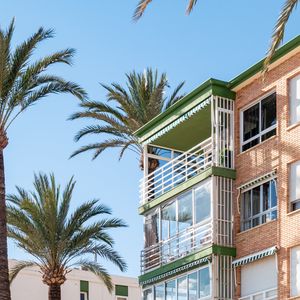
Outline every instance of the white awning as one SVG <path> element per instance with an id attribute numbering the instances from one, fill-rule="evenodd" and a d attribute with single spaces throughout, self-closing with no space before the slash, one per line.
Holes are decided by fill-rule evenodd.
<path id="1" fill-rule="evenodd" d="M 268 248 L 250 255 L 237 259 L 232 261 L 232 265 L 235 267 L 241 266 L 255 261 L 265 257 L 273 255 L 277 252 L 278 248 L 275 246 Z"/>
<path id="2" fill-rule="evenodd" d="M 238 187 L 241 191 L 244 191 L 250 188 L 252 188 L 263 183 L 265 181 L 270 180 L 274 178 L 276 178 L 276 170 L 273 170 L 273 171 L 256 178 L 253 180 L 247 182 Z"/>

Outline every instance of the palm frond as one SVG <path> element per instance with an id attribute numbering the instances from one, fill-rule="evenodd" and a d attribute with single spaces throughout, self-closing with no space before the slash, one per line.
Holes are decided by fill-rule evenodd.
<path id="1" fill-rule="evenodd" d="M 137 6 L 134 13 L 133 18 L 134 21 L 138 21 L 143 15 L 147 7 L 152 1 L 153 0 L 140 0 L 140 1 Z"/>
<path id="2" fill-rule="evenodd" d="M 22 270 L 26 268 L 36 266 L 37 264 L 37 263 L 30 261 L 19 261 L 15 266 L 10 269 L 9 280 L 10 278 L 10 285 L 13 281 Z"/>
<path id="3" fill-rule="evenodd" d="M 198 0 L 189 0 L 189 1 L 186 11 L 187 14 L 190 14 L 194 7 L 197 3 Z"/>
<path id="4" fill-rule="evenodd" d="M 273 56 L 277 48 L 278 48 L 282 41 L 284 37 L 285 29 L 287 23 L 293 11 L 296 7 L 298 3 L 298 0 L 286 0 L 286 1 L 281 11 L 273 32 L 271 44 L 268 51 L 267 56 L 264 62 L 263 74 L 264 76 L 267 72 Z"/>

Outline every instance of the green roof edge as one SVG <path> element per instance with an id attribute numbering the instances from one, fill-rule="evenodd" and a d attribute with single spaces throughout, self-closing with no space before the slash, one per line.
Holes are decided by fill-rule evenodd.
<path id="1" fill-rule="evenodd" d="M 266 57 L 265 57 L 259 61 L 243 72 L 231 80 L 230 79 L 229 86 L 227 86 L 231 89 L 239 85 L 259 72 L 263 70 L 263 68 L 264 62 Z M 294 38 L 276 50 L 271 60 L 271 63 L 273 63 L 279 59 L 299 46 L 300 46 L 300 35 L 299 35 Z"/>
<path id="2" fill-rule="evenodd" d="M 140 138 L 146 134 L 159 124 L 165 121 L 188 103 L 193 101 L 195 97 L 199 97 L 205 93 L 209 93 L 209 95 L 213 94 L 221 96 L 226 96 L 235 99 L 235 92 L 231 91 L 228 87 L 228 82 L 223 81 L 212 78 L 210 78 L 203 83 L 191 92 L 185 96 L 165 111 L 161 113 L 155 117 L 135 132 L 135 135 Z"/>

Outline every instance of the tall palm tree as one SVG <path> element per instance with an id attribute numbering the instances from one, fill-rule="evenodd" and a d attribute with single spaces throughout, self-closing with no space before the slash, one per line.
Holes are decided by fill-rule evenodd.
<path id="1" fill-rule="evenodd" d="M 264 64 L 264 68 L 263 73 L 265 74 L 268 70 L 271 60 L 276 50 L 282 42 L 284 35 L 286 26 L 290 16 L 298 4 L 299 0 L 286 0 L 280 12 L 279 17 L 277 21 L 273 31 L 271 43 Z M 153 0 L 140 0 L 136 8 L 134 13 L 133 18 L 136 21 L 142 17 L 147 7 Z M 196 4 L 198 0 L 189 0 L 188 5 L 186 10 L 187 14 L 190 14 Z"/>
<path id="2" fill-rule="evenodd" d="M 7 130 L 18 116 L 19 116 L 39 100 L 50 94 L 65 93 L 70 93 L 82 100 L 86 97 L 84 90 L 76 84 L 65 80 L 60 77 L 46 73 L 48 67 L 58 64 L 65 64 L 70 65 L 74 53 L 74 49 L 67 49 L 53 53 L 42 58 L 32 61 L 32 56 L 35 50 L 41 42 L 53 37 L 53 30 L 47 30 L 41 28 L 24 42 L 12 49 L 11 41 L 14 33 L 14 19 L 6 31 L 0 28 L 0 298 L 4 300 L 10 300 L 7 252 L 7 237 L 5 191 L 4 165 L 3 152 L 8 143 Z"/>
<path id="3" fill-rule="evenodd" d="M 140 155 L 141 159 L 140 167 L 143 168 L 142 147 L 138 142 L 134 132 L 181 98 L 178 94 L 185 82 L 180 83 L 174 90 L 169 98 L 165 94 L 166 90 L 169 86 L 165 72 L 159 77 L 158 72 L 149 68 L 143 73 L 137 73 L 134 71 L 126 75 L 127 80 L 126 87 L 122 87 L 120 84 L 112 83 L 111 86 L 101 84 L 108 91 L 107 98 L 108 102 L 113 101 L 112 105 L 99 101 L 82 101 L 80 105 L 82 111 L 73 114 L 70 118 L 72 120 L 86 118 L 100 123 L 85 127 L 77 133 L 74 140 L 78 141 L 83 137 L 89 135 L 108 135 L 111 137 L 102 141 L 84 146 L 74 152 L 71 156 L 72 157 L 80 153 L 92 150 L 94 151 L 93 159 L 97 158 L 103 151 L 109 148 L 121 148 L 119 158 L 121 159 L 126 149 L 131 150 Z M 151 166 L 155 169 L 155 162 Z"/>
<path id="4" fill-rule="evenodd" d="M 16 241 L 18 246 L 32 256 L 34 260 L 19 262 L 11 271 L 11 281 L 15 278 L 20 271 L 26 267 L 37 266 L 42 274 L 42 282 L 49 286 L 49 300 L 61 300 L 61 286 L 66 280 L 66 276 L 74 266 L 81 266 L 99 276 L 107 286 L 108 290 L 112 291 L 112 284 L 110 275 L 104 267 L 93 260 L 95 254 L 115 264 L 123 272 L 126 268 L 126 263 L 113 248 L 113 240 L 108 231 L 112 229 L 126 226 L 121 219 L 102 217 L 111 213 L 110 209 L 95 200 L 83 203 L 71 213 L 70 208 L 70 203 L 75 185 L 72 177 L 62 192 L 60 186 L 56 184 L 54 174 L 49 175 L 39 174 L 34 177 L 34 191 L 29 192 L 17 186 L 17 194 L 8 195 L 7 199 L 9 204 L 7 208 L 8 232 L 9 237 Z"/>

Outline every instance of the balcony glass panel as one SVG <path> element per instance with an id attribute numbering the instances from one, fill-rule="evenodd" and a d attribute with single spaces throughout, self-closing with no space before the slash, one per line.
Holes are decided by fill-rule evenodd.
<path id="1" fill-rule="evenodd" d="M 177 280 L 177 300 L 187 300 L 188 292 L 187 287 L 187 276 L 183 276 Z"/>
<path id="2" fill-rule="evenodd" d="M 165 286 L 164 284 L 160 284 L 160 285 L 155 286 L 155 300 L 165 300 Z"/>
<path id="3" fill-rule="evenodd" d="M 166 285 L 166 300 L 176 300 L 176 280 L 174 280 L 167 282 Z"/>
<path id="4" fill-rule="evenodd" d="M 188 290 L 189 288 L 188 296 L 188 300 L 197 300 L 197 272 L 195 272 L 188 275 Z"/>
<path id="5" fill-rule="evenodd" d="M 210 276 L 210 272 L 209 268 L 204 268 L 200 270 L 199 271 L 198 277 L 199 279 L 199 293 L 200 299 L 203 298 L 209 297 L 211 294 Z"/>

